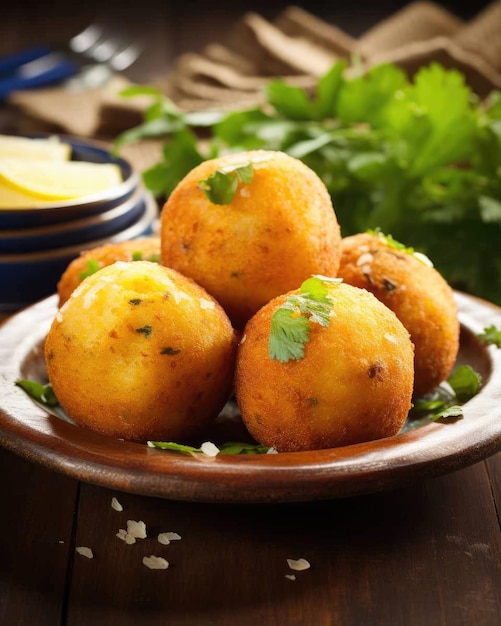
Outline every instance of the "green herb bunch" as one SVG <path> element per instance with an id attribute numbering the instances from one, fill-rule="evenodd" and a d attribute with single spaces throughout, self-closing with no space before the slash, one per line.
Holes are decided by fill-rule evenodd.
<path id="1" fill-rule="evenodd" d="M 121 135 L 116 141 L 116 147 L 148 137 L 166 137 L 162 160 L 144 173 L 145 184 L 156 196 L 167 196 L 185 174 L 203 160 L 231 151 L 258 149 L 281 150 L 303 161 L 319 175 L 329 190 L 344 236 L 377 227 L 430 257 L 437 268 L 453 286 L 501 304 L 501 92 L 493 92 L 484 102 L 471 91 L 460 72 L 446 69 L 437 64 L 422 68 L 411 81 L 401 69 L 391 64 L 380 65 L 357 75 L 343 62 L 338 62 L 319 80 L 314 94 L 280 80 L 273 80 L 267 84 L 265 102 L 261 107 L 229 113 L 210 111 L 184 114 L 160 93 L 148 88 L 132 88 L 123 93 L 127 96 L 149 93 L 155 98 L 141 125 Z"/>

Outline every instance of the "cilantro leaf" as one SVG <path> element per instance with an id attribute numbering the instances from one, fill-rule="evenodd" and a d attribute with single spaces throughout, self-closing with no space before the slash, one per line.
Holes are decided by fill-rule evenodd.
<path id="1" fill-rule="evenodd" d="M 490 326 L 485 328 L 483 332 L 477 336 L 487 345 L 494 345 L 498 348 L 501 348 L 501 329 L 497 328 L 494 324 Z"/>
<path id="2" fill-rule="evenodd" d="M 227 455 L 250 454 L 265 454 L 269 452 L 270 448 L 261 444 L 257 444 L 234 442 L 227 442 L 218 445 L 220 455 L 221 454 Z M 188 445 L 171 442 L 148 441 L 148 446 L 153 447 L 158 449 L 174 451 L 189 454 L 196 455 L 202 453 L 202 448 Z"/>
<path id="3" fill-rule="evenodd" d="M 481 386 L 481 378 L 479 374 L 473 370 L 472 366 L 466 365 L 459 365 L 448 378 L 447 381 L 453 390 L 458 401 L 464 403 L 479 393 Z"/>
<path id="4" fill-rule="evenodd" d="M 460 405 L 472 398 L 481 390 L 481 376 L 468 365 L 462 365 L 457 367 L 447 379 L 446 384 L 441 384 L 430 394 L 423 398 L 416 400 L 410 414 L 410 428 L 413 428 L 412 423 L 419 425 L 432 421 L 442 421 L 451 423 L 463 418 L 463 412 Z"/>
<path id="5" fill-rule="evenodd" d="M 457 405 L 453 405 L 447 407 L 436 413 L 430 418 L 433 421 L 437 421 L 441 420 L 449 422 L 454 422 L 464 417 L 463 411 L 461 406 Z"/>
<path id="6" fill-rule="evenodd" d="M 15 381 L 15 385 L 24 390 L 30 397 L 43 405 L 50 407 L 57 406 L 59 403 L 55 395 L 50 383 L 45 384 L 38 382 L 25 379 L 20 379 Z"/>
<path id="7" fill-rule="evenodd" d="M 271 359 L 275 359 L 282 363 L 286 363 L 290 360 L 296 360 L 304 358 L 304 344 L 309 341 L 310 328 L 308 319 L 303 316 L 295 314 L 294 311 L 280 308 L 273 315 L 271 323 L 271 330 L 269 340 L 269 355 Z"/>
<path id="8" fill-rule="evenodd" d="M 226 442 L 219 445 L 220 454 L 266 454 L 270 451 L 270 447 L 259 444 L 246 443 L 236 442 Z"/>
<path id="9" fill-rule="evenodd" d="M 340 283 L 340 279 L 315 275 L 303 281 L 298 294 L 290 294 L 285 301 L 274 313 L 271 320 L 271 326 L 268 347 L 269 358 L 286 364 L 289 360 L 298 360 L 303 358 L 305 345 L 310 340 L 311 322 L 316 323 L 324 327 L 329 326 L 332 307 L 332 300 L 326 285 Z"/>
<path id="10" fill-rule="evenodd" d="M 200 448 L 197 448 L 193 446 L 181 444 L 173 442 L 149 441 L 147 443 L 148 447 L 153 447 L 158 449 L 175 451 L 190 454 L 195 454 L 201 452 Z"/>
<path id="11" fill-rule="evenodd" d="M 253 176 L 253 168 L 251 162 L 245 165 L 223 170 L 217 170 L 204 180 L 199 181 L 200 187 L 208 199 L 215 204 L 226 205 L 230 204 L 237 190 L 239 181 L 245 184 L 251 184 Z"/>

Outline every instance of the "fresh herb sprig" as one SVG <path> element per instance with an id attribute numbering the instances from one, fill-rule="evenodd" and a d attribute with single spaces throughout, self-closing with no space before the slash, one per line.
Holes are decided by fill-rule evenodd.
<path id="1" fill-rule="evenodd" d="M 488 327 L 484 328 L 483 332 L 477 336 L 487 345 L 493 345 L 497 347 L 497 348 L 501 348 L 501 328 L 497 328 L 495 325 L 491 325 Z"/>
<path id="2" fill-rule="evenodd" d="M 481 377 L 470 365 L 459 365 L 451 374 L 448 378 L 445 384 L 440 385 L 430 394 L 427 397 L 417 400 L 410 414 L 411 419 L 422 418 L 432 421 L 456 421 L 463 418 L 463 410 L 461 405 L 463 404 L 478 394 L 481 388 Z"/>
<path id="3" fill-rule="evenodd" d="M 41 404 L 48 407 L 56 407 L 59 403 L 55 395 L 51 384 L 46 382 L 46 384 L 31 380 L 25 379 L 19 379 L 15 381 L 16 386 L 20 387 L 29 397 Z"/>
<path id="4" fill-rule="evenodd" d="M 303 359 L 304 355 L 305 345 L 310 340 L 311 323 L 315 323 L 325 327 L 329 326 L 332 307 L 333 303 L 327 285 L 339 284 L 341 279 L 326 277 L 318 275 L 314 275 L 302 283 L 298 293 L 289 295 L 281 306 L 274 313 L 272 317 L 268 348 L 270 359 L 285 363 L 291 360 Z"/>
<path id="5" fill-rule="evenodd" d="M 184 114 L 158 92 L 138 89 L 128 90 L 128 96 L 153 94 L 154 102 L 146 112 L 144 124 L 121 135 L 116 145 L 149 137 L 165 138 L 161 160 L 143 174 L 146 184 L 155 195 L 168 195 L 183 176 L 201 161 L 227 152 L 254 149 L 282 150 L 302 160 L 317 172 L 328 188 L 344 235 L 378 227 L 433 259 L 435 266 L 453 286 L 501 304 L 501 259 L 499 253 L 501 234 L 501 92 L 494 92 L 483 103 L 469 88 L 460 72 L 434 64 L 419 70 L 412 81 L 396 65 L 386 64 L 372 68 L 366 74 L 348 77 L 344 61 L 336 64 L 320 79 L 314 97 L 282 80 L 271 80 L 265 91 L 265 103 L 261 107 L 229 113 L 214 111 Z M 203 129 L 204 141 L 199 142 L 198 129 Z"/>
<path id="6" fill-rule="evenodd" d="M 236 442 L 225 442 L 217 446 L 218 450 L 218 454 L 224 455 L 237 454 L 235 455 L 244 454 L 252 455 L 261 454 L 268 454 L 270 451 L 270 447 L 259 444 Z M 187 454 L 196 455 L 203 453 L 203 448 L 171 442 L 148 441 L 149 447 L 153 447 L 159 449 L 179 452 Z"/>
<path id="7" fill-rule="evenodd" d="M 199 185 L 206 196 L 213 204 L 226 205 L 230 204 L 238 188 L 239 181 L 245 184 L 251 184 L 253 177 L 253 167 L 251 163 L 240 166 L 217 170 L 205 179 L 200 181 Z"/>

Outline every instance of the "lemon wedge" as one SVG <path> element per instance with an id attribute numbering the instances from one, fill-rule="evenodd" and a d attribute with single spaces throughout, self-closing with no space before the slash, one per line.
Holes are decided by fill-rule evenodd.
<path id="1" fill-rule="evenodd" d="M 97 163 L 74 161 L 51 162 L 16 158 L 0 158 L 0 187 L 16 192 L 34 200 L 53 201 L 80 198 L 98 193 L 122 183 L 121 171 L 118 165 L 110 163 Z"/>
<path id="2" fill-rule="evenodd" d="M 57 136 L 47 138 L 35 139 L 24 137 L 0 135 L 0 158 L 11 157 L 51 161 L 66 161 L 70 159 L 71 153 L 71 148 L 70 144 L 62 142 Z"/>

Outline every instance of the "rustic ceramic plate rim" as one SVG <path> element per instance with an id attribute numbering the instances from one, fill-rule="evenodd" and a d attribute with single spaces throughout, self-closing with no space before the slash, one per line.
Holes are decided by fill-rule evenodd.
<path id="1" fill-rule="evenodd" d="M 0 376 L 3 392 L 0 402 L 0 443 L 17 454 L 74 478 L 102 486 L 145 495 L 181 500 L 244 503 L 304 501 L 358 495 L 402 486 L 464 467 L 487 457 L 501 449 L 501 350 L 491 346 L 486 349 L 492 368 L 491 376 L 479 394 L 464 406 L 465 418 L 453 424 L 434 423 L 386 439 L 327 450 L 266 455 L 191 456 L 157 450 L 144 445 L 107 438 L 51 416 L 26 396 L 14 383 L 20 377 L 23 361 L 43 338 L 56 309 L 57 297 L 53 295 L 21 311 L 6 322 L 0 330 Z M 476 334 L 489 324 L 501 325 L 501 309 L 495 305 L 455 291 L 463 327 Z"/>

